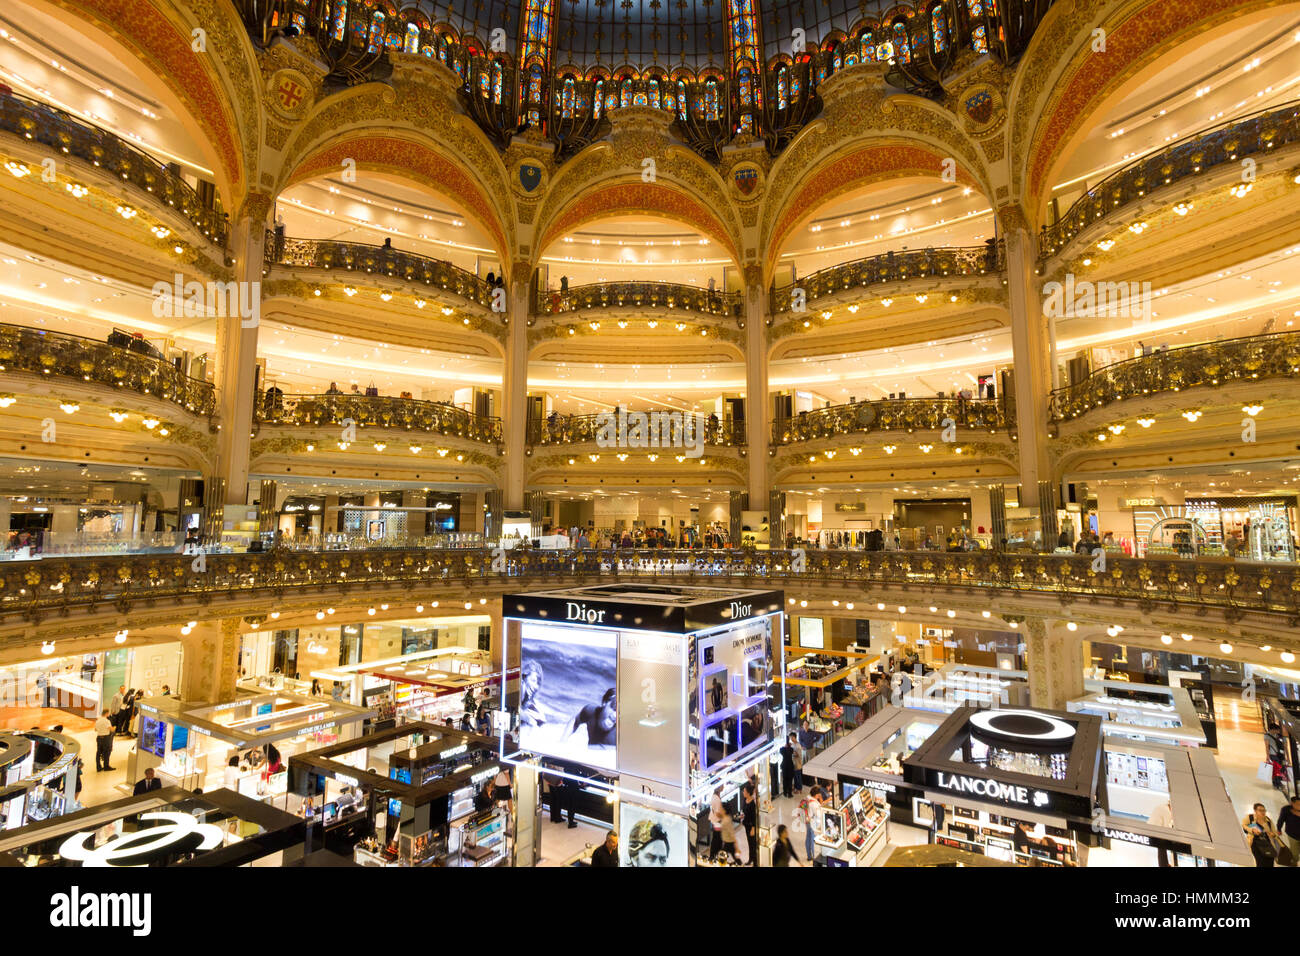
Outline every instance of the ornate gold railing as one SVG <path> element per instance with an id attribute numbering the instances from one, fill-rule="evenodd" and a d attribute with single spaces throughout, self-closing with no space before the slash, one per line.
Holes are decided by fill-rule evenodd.
<path id="1" fill-rule="evenodd" d="M 952 276 L 975 276 L 1000 273 L 1005 267 L 1004 243 L 991 241 L 982 246 L 941 248 L 886 253 L 827 268 L 769 292 L 771 313 L 798 311 L 800 301 L 806 304 L 854 287 L 868 287 L 874 283 L 883 283 L 910 279 Z"/>
<path id="2" fill-rule="evenodd" d="M 400 550 L 210 554 L 197 572 L 194 556 L 182 554 L 57 559 L 0 564 L 0 620 L 16 617 L 31 620 L 75 609 L 88 610 L 110 606 L 121 614 L 144 602 L 195 600 L 204 603 L 227 591 L 279 600 L 292 592 L 317 593 L 320 588 L 367 591 L 393 586 L 518 588 L 534 583 L 654 578 L 662 581 L 835 588 L 842 597 L 847 589 L 902 585 L 938 587 L 991 595 L 1015 593 L 1062 594 L 1134 601 L 1145 611 L 1159 608 L 1222 609 L 1235 618 L 1248 611 L 1300 616 L 1300 566 L 1262 565 L 1209 560 L 1109 558 L 1105 571 L 1094 571 L 1091 556 L 1000 553 L 806 551 L 805 571 L 791 571 L 794 555 L 787 551 L 682 551 L 676 550 L 542 551 L 520 549 L 506 552 L 503 560 L 490 549 L 471 550 Z"/>
<path id="3" fill-rule="evenodd" d="M 538 314 L 550 315 L 591 309 L 624 307 L 629 308 L 654 308 L 658 307 L 691 311 L 703 314 L 733 317 L 742 315 L 744 297 L 738 292 L 713 291 L 703 288 L 672 283 L 650 282 L 610 282 L 579 286 L 564 290 L 537 290 L 536 307 Z"/>
<path id="4" fill-rule="evenodd" d="M 1166 350 L 1116 363 L 1096 370 L 1081 382 L 1053 390 L 1049 404 L 1051 420 L 1058 421 L 1075 418 L 1094 408 L 1131 398 L 1183 390 L 1199 386 L 1217 386 L 1229 383 L 1300 376 L 1300 332 L 1288 332 L 1232 339 Z"/>
<path id="5" fill-rule="evenodd" d="M 564 416 L 556 415 L 544 420 L 529 420 L 527 438 L 529 445 L 558 445 L 592 443 L 599 441 L 601 428 L 610 421 L 601 415 Z M 693 427 L 699 430 L 693 434 L 702 434 L 705 445 L 719 447 L 746 445 L 745 421 L 723 420 L 713 416 L 696 416 L 697 421 Z M 659 422 L 654 434 L 659 435 L 668 426 L 662 419 L 648 419 L 646 429 L 648 438 L 650 422 Z M 667 415 L 668 410 L 640 413 L 648 416 L 656 414 Z"/>
<path id="6" fill-rule="evenodd" d="M 10 92 L 0 91 L 0 130 L 49 146 L 61 154 L 73 156 L 116 175 L 124 181 L 144 190 L 181 213 L 215 244 L 225 247 L 229 227 L 225 215 L 205 206 L 180 174 L 114 134 L 64 112 Z"/>
<path id="7" fill-rule="evenodd" d="M 215 397 L 213 384 L 186 376 L 164 359 L 86 338 L 7 324 L 0 324 L 0 372 L 26 372 L 106 385 L 162 398 L 198 415 L 212 415 L 215 410 Z"/>
<path id="8" fill-rule="evenodd" d="M 1245 157 L 1256 156 L 1300 140 L 1300 101 L 1229 121 L 1153 154 L 1137 159 L 1104 179 L 1073 203 L 1064 216 L 1054 224 L 1042 228 L 1039 241 L 1039 262 L 1061 251 L 1078 232 L 1124 205 L 1140 199 L 1153 191 L 1228 163 L 1238 163 Z"/>
<path id="9" fill-rule="evenodd" d="M 342 426 L 348 421 L 360 427 L 380 427 L 457 437 L 499 445 L 503 438 L 500 418 L 474 415 L 455 406 L 437 402 L 385 396 L 370 396 L 353 394 L 277 395 L 272 391 L 261 396 L 255 410 L 256 420 L 262 424 L 313 427 L 330 425 Z"/>
<path id="10" fill-rule="evenodd" d="M 992 432 L 1007 427 L 1004 406 L 997 400 L 963 400 L 955 398 L 918 398 L 857 402 L 801 413 L 791 418 L 773 422 L 772 441 L 776 446 L 839 436 L 893 430 L 942 430 L 950 422 L 958 428 L 986 430 Z"/>
<path id="11" fill-rule="evenodd" d="M 273 229 L 267 233 L 266 262 L 290 266 L 360 272 L 397 278 L 450 292 L 489 308 L 492 304 L 492 287 L 482 278 L 449 262 L 398 249 L 371 244 L 295 238 L 278 237 Z"/>

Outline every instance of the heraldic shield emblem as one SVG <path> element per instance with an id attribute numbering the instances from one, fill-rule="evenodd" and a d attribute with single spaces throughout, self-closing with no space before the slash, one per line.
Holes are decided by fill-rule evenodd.
<path id="1" fill-rule="evenodd" d="M 965 109 L 968 116 L 977 126 L 985 126 L 992 117 L 995 105 L 991 92 L 987 89 L 980 89 L 967 98 L 965 102 Z"/>
<path id="2" fill-rule="evenodd" d="M 751 167 L 737 169 L 734 173 L 734 179 L 735 187 L 741 195 L 747 197 L 752 194 L 758 185 L 758 169 Z"/>
<path id="3" fill-rule="evenodd" d="M 542 170 L 540 166 L 525 163 L 520 165 L 518 172 L 519 181 L 524 190 L 530 193 L 536 189 L 540 184 L 542 179 Z"/>

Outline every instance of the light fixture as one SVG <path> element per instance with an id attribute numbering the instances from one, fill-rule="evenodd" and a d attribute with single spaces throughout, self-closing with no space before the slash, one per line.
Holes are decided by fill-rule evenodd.
<path id="1" fill-rule="evenodd" d="M 1151 417 L 1141 417 L 1137 419 L 1137 423 L 1144 429 L 1151 427 L 1155 422 L 1155 418 Z"/>
<path id="2" fill-rule="evenodd" d="M 898 606 L 898 613 L 903 614 L 907 613 L 907 606 Z"/>
<path id="3" fill-rule="evenodd" d="M 351 286 L 346 286 L 342 289 L 347 296 L 351 297 L 355 295 L 357 291 L 355 287 Z"/>
<path id="4" fill-rule="evenodd" d="M 1072 621 L 1066 623 L 1066 629 L 1072 632 L 1077 630 L 1077 623 Z"/>
<path id="5" fill-rule="evenodd" d="M 417 604 L 415 608 L 417 613 L 423 613 L 424 609 L 424 604 Z"/>
<path id="6" fill-rule="evenodd" d="M 930 606 L 929 609 L 930 613 L 937 613 L 938 608 L 934 606 Z"/>
<path id="7" fill-rule="evenodd" d="M 1181 633 L 1180 638 L 1184 641 L 1189 641 L 1193 640 L 1193 635 L 1186 633 Z"/>
<path id="8" fill-rule="evenodd" d="M 473 607 L 472 606 L 471 602 L 465 602 L 464 604 L 464 608 L 465 610 L 469 610 Z"/>
<path id="9" fill-rule="evenodd" d="M 151 416 L 142 419 L 142 424 L 147 430 L 152 430 L 160 424 L 160 420 Z"/>
<path id="10" fill-rule="evenodd" d="M 392 293 L 387 291 L 382 291 L 380 295 L 381 300 L 387 302 L 392 299 Z"/>
<path id="11" fill-rule="evenodd" d="M 1179 202 L 1173 206 L 1173 211 L 1181 217 L 1186 215 L 1193 208 L 1193 204 L 1189 202 Z"/>
<path id="12" fill-rule="evenodd" d="M 1256 403 L 1252 403 L 1242 407 L 1242 411 L 1249 416 L 1254 417 L 1258 415 L 1263 409 L 1263 405 Z"/>
<path id="13" fill-rule="evenodd" d="M 1122 434 L 1126 426 L 1121 423 L 1108 425 L 1107 427 L 1111 434 L 1118 436 L 1118 435 Z"/>
<path id="14" fill-rule="evenodd" d="M 1283 651 L 1280 655 L 1282 661 L 1289 664 L 1295 662 L 1295 657 L 1294 653 L 1287 651 Z"/>
<path id="15" fill-rule="evenodd" d="M 317 620 L 323 620 L 325 616 L 324 611 L 317 611 L 315 616 Z"/>
<path id="16" fill-rule="evenodd" d="M 854 610 L 854 602 L 846 602 L 846 609 L 851 611 Z"/>
<path id="17" fill-rule="evenodd" d="M 61 410 L 70 415 L 78 411 L 80 407 L 79 404 L 73 401 L 63 401 L 59 406 Z"/>
<path id="18" fill-rule="evenodd" d="M 892 455 L 896 450 L 896 446 L 891 444 L 882 447 L 886 454 Z"/>
<path id="19" fill-rule="evenodd" d="M 450 450 L 446 448 L 437 448 L 437 454 L 441 457 L 446 457 Z"/>
<path id="20" fill-rule="evenodd" d="M 382 442 L 374 442 L 373 445 L 374 449 L 378 452 L 382 452 L 387 448 L 386 443 Z"/>
<path id="21" fill-rule="evenodd" d="M 367 612 L 368 616 L 373 616 L 376 614 L 376 610 L 373 606 L 368 608 Z"/>
<path id="22" fill-rule="evenodd" d="M 274 620 L 278 619 L 280 616 L 280 611 L 272 611 L 269 616 Z"/>
<path id="23" fill-rule="evenodd" d="M 1136 235 L 1139 235 L 1147 229 L 1147 223 L 1140 221 L 1133 223 L 1128 227 L 1129 231 Z"/>
<path id="24" fill-rule="evenodd" d="M 1162 644 L 1168 645 L 1172 644 L 1173 639 L 1171 635 L 1167 634 L 1163 634 L 1159 637 Z"/>
<path id="25" fill-rule="evenodd" d="M 345 441 L 340 441 L 336 443 L 340 451 L 346 451 L 350 444 L 349 442 Z"/>
<path id="26" fill-rule="evenodd" d="M 5 169 L 11 173 L 16 178 L 22 178 L 30 174 L 30 168 L 24 164 L 16 161 L 10 161 L 5 163 Z"/>
<path id="27" fill-rule="evenodd" d="M 182 244 L 178 243 L 173 247 L 174 254 L 180 255 L 184 253 L 184 248 Z"/>
<path id="28" fill-rule="evenodd" d="M 120 423 L 128 417 L 128 413 L 126 411 L 118 409 L 114 409 L 109 412 L 110 417 L 117 423 Z"/>
<path id="29" fill-rule="evenodd" d="M 886 606 L 883 602 L 877 602 L 877 610 L 884 611 Z"/>
<path id="30" fill-rule="evenodd" d="M 417 309 L 423 309 L 426 305 L 426 300 L 419 298 L 414 299 L 414 303 Z"/>
<path id="31" fill-rule="evenodd" d="M 854 447 L 849 449 L 851 455 L 855 457 L 859 456 L 863 450 L 861 447 Z"/>
<path id="32" fill-rule="evenodd" d="M 950 609 L 946 611 L 947 617 L 951 618 L 955 618 L 956 614 L 955 610 Z"/>
<path id="33" fill-rule="evenodd" d="M 441 313 L 445 316 L 449 316 L 453 314 L 454 308 L 445 306 L 441 308 Z"/>
<path id="34" fill-rule="evenodd" d="M 981 612 L 983 618 L 987 619 L 991 617 L 991 611 L 985 610 Z"/>
<path id="35" fill-rule="evenodd" d="M 934 447 L 931 444 L 922 444 L 918 447 L 922 453 L 930 453 Z"/>
<path id="36" fill-rule="evenodd" d="M 117 213 L 125 219 L 129 220 L 133 218 L 137 215 L 137 211 L 131 207 L 126 205 L 118 205 L 116 208 Z"/>
<path id="37" fill-rule="evenodd" d="M 1105 239 L 1097 243 L 1097 246 L 1103 251 L 1108 251 L 1115 243 L 1115 241 L 1110 239 Z"/>
<path id="38" fill-rule="evenodd" d="M 67 191 L 77 198 L 82 198 L 88 194 L 89 190 L 83 185 L 72 182 L 68 182 L 65 187 Z"/>
<path id="39" fill-rule="evenodd" d="M 421 445 L 413 443 L 409 445 L 409 449 L 412 454 L 419 454 L 422 449 Z"/>
<path id="40" fill-rule="evenodd" d="M 1227 642 L 1223 642 L 1219 644 L 1219 649 L 1225 654 L 1231 654 L 1233 651 L 1233 645 Z"/>
<path id="41" fill-rule="evenodd" d="M 53 653 L 55 649 L 55 643 L 52 641 L 43 641 L 41 647 L 41 653 L 45 655 L 49 655 Z"/>
<path id="42" fill-rule="evenodd" d="M 1194 423 L 1202 416 L 1203 412 L 1196 410 L 1188 410 L 1181 413 L 1184 418 L 1190 423 Z"/>
<path id="43" fill-rule="evenodd" d="M 882 298 L 881 303 L 884 307 L 888 307 L 892 305 L 893 299 L 886 297 L 887 298 Z"/>
<path id="44" fill-rule="evenodd" d="M 328 615 L 332 615 L 335 614 L 335 610 L 333 607 L 329 607 L 325 610 Z"/>
<path id="45" fill-rule="evenodd" d="M 1238 183 L 1229 190 L 1231 195 L 1237 198 L 1244 198 L 1253 188 L 1253 183 Z"/>
<path id="46" fill-rule="evenodd" d="M 150 232 L 155 235 L 155 237 L 161 240 L 167 238 L 171 233 L 170 229 L 160 225 L 151 227 Z"/>
<path id="47" fill-rule="evenodd" d="M 15 396 L 10 393 L 0 394 L 0 408 L 7 408 L 15 404 L 17 400 Z"/>
<path id="48" fill-rule="evenodd" d="M 799 606 L 805 608 L 807 607 L 807 600 L 802 598 L 799 602 Z"/>

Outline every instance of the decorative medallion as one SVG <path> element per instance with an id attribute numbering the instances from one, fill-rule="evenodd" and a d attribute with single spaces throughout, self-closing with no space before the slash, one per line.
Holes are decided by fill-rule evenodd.
<path id="1" fill-rule="evenodd" d="M 516 169 L 515 185 L 524 195 L 536 196 L 545 182 L 546 176 L 545 168 L 539 163 L 529 160 L 521 160 Z"/>
<path id="2" fill-rule="evenodd" d="M 274 72 L 269 82 L 268 87 L 270 103 L 277 114 L 289 119 L 297 119 L 305 113 L 313 100 L 310 83 L 305 76 L 295 70 L 284 69 Z"/>
<path id="3" fill-rule="evenodd" d="M 961 94 L 961 103 L 967 131 L 973 134 L 982 133 L 1001 123 L 1005 116 L 1000 97 L 994 88 L 986 84 L 979 84 L 969 88 Z"/>
<path id="4" fill-rule="evenodd" d="M 755 196 L 761 184 L 761 170 L 757 165 L 750 163 L 743 163 L 736 166 L 732 172 L 732 185 L 737 196 L 742 199 L 748 199 Z"/>

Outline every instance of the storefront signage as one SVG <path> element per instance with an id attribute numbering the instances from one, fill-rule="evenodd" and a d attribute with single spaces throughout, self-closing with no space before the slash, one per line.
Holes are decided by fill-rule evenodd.
<path id="1" fill-rule="evenodd" d="M 1132 843 L 1148 846 L 1153 846 L 1153 838 L 1147 835 L 1139 834 L 1127 831 L 1115 830 L 1108 828 L 1103 828 L 1103 833 L 1106 837 Z"/>
<path id="2" fill-rule="evenodd" d="M 865 502 L 837 502 L 834 509 L 836 513 L 865 513 L 867 509 Z"/>
<path id="3" fill-rule="evenodd" d="M 307 648 L 307 653 L 318 655 L 323 655 L 327 653 L 329 649 L 325 646 L 314 641 L 309 641 Z"/>
<path id="4" fill-rule="evenodd" d="M 573 602 L 566 602 L 566 621 L 582 621 L 586 623 L 604 623 L 605 610 L 589 609 L 586 604 Z"/>
<path id="5" fill-rule="evenodd" d="M 472 775 L 470 779 L 472 783 L 476 784 L 495 776 L 498 770 L 497 765 L 493 765 Z"/>
<path id="6" fill-rule="evenodd" d="M 353 786 L 357 786 L 359 782 L 356 778 L 340 773 L 335 773 L 334 776 L 335 780 L 341 784 Z"/>
<path id="7" fill-rule="evenodd" d="M 1038 743 L 1054 743 L 1072 740 L 1075 735 L 1075 727 L 1066 721 L 1039 712 L 1022 709 L 980 711 L 969 718 L 969 723 L 980 730 L 997 736 Z"/>
<path id="8" fill-rule="evenodd" d="M 1140 498 L 1131 498 L 1121 499 L 1120 504 L 1120 508 L 1130 508 L 1164 506 L 1167 501 L 1162 497 L 1142 497 Z"/>
<path id="9" fill-rule="evenodd" d="M 897 789 L 894 785 L 871 780 L 865 780 L 863 785 L 877 792 L 889 794 L 897 793 Z"/>
<path id="10" fill-rule="evenodd" d="M 735 619 L 745 617 L 752 613 L 752 604 L 733 601 L 730 604 L 732 618 Z"/>
<path id="11" fill-rule="evenodd" d="M 1022 806 L 1037 807 L 1047 807 L 1050 801 L 1050 795 L 1040 790 L 1031 790 L 1025 786 L 1001 782 L 991 778 L 979 778 L 956 774 L 950 774 L 940 771 L 935 774 L 937 787 L 960 793 L 967 793 L 1005 803 L 1014 803 Z"/>
<path id="12" fill-rule="evenodd" d="M 462 744 L 440 752 L 439 759 L 445 759 L 458 754 L 466 752 L 468 749 L 468 744 Z"/>
<path id="13" fill-rule="evenodd" d="M 142 865 L 161 851 L 183 842 L 188 844 L 185 851 L 208 850 L 221 845 L 223 837 L 222 830 L 216 825 L 201 823 L 191 814 L 168 811 L 140 814 L 140 821 L 158 821 L 154 826 L 127 834 L 118 834 L 96 847 L 86 847 L 87 841 L 95 835 L 95 831 L 85 831 L 72 835 L 60 846 L 59 855 L 66 860 L 80 861 L 85 866 L 133 866 Z"/>

